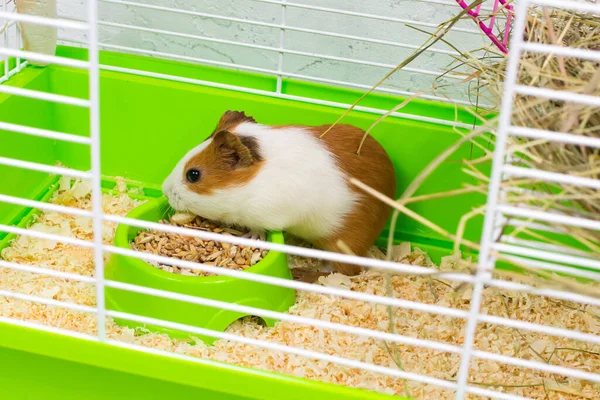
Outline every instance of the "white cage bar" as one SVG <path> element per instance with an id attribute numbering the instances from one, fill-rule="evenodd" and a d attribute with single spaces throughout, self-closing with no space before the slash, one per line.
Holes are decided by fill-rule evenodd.
<path id="1" fill-rule="evenodd" d="M 594 106 L 600 105 L 600 97 L 533 87 L 518 84 L 518 70 L 521 56 L 524 51 L 534 51 L 550 55 L 557 46 L 543 45 L 525 43 L 523 38 L 529 7 L 534 4 L 591 12 L 600 12 L 600 6 L 589 5 L 568 1 L 540 0 L 520 0 L 517 5 L 500 114 L 487 202 L 481 248 L 471 303 L 458 381 L 457 399 L 462 399 L 467 392 L 468 380 L 471 358 L 482 352 L 473 349 L 474 337 L 478 323 L 489 320 L 489 316 L 481 316 L 480 311 L 484 284 L 490 283 L 506 287 L 508 282 L 489 279 L 498 257 L 492 253 L 495 251 L 536 257 L 555 262 L 564 262 L 594 268 L 600 267 L 600 261 L 518 246 L 493 242 L 499 231 L 497 221 L 503 220 L 506 215 L 516 216 L 554 223 L 573 225 L 589 229 L 600 230 L 600 225 L 598 221 L 562 215 L 550 212 L 506 205 L 501 202 L 502 191 L 501 184 L 503 176 L 511 175 L 530 177 L 566 184 L 587 186 L 591 188 L 600 188 L 599 180 L 563 175 L 532 169 L 528 169 L 507 165 L 506 149 L 507 137 L 511 134 L 528 137 L 553 140 L 595 146 L 599 144 L 597 138 L 584 138 L 557 132 L 540 131 L 526 127 L 516 127 L 511 124 L 514 96 L 518 94 L 581 103 Z M 596 60 L 600 57 L 600 52 L 584 51 L 562 47 L 558 54 Z M 569 292 L 566 297 L 547 289 L 532 289 L 540 293 L 570 300 L 576 295 Z M 505 356 L 486 354 L 499 361 L 511 364 L 513 360 L 507 360 Z M 587 298 L 595 305 L 600 303 L 597 298 Z M 529 364 L 524 360 L 519 360 L 520 365 Z M 554 373 L 560 369 L 549 366 Z M 519 328 L 527 325 L 520 322 Z"/>

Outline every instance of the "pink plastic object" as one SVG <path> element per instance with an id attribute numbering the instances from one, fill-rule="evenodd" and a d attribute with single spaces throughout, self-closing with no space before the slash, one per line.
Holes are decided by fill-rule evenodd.
<path id="1" fill-rule="evenodd" d="M 468 13 L 478 24 L 481 29 L 502 52 L 506 54 L 508 52 L 507 47 L 512 19 L 514 15 L 514 9 L 512 5 L 508 4 L 507 0 L 494 0 L 494 6 L 492 16 L 488 26 L 479 17 L 482 4 L 479 5 L 473 9 L 469 10 Z M 496 14 L 501 5 L 508 11 L 508 13 L 505 30 L 501 41 L 494 33 L 493 31 Z M 470 6 L 463 0 L 456 0 L 459 5 L 464 9 L 466 9 Z"/>

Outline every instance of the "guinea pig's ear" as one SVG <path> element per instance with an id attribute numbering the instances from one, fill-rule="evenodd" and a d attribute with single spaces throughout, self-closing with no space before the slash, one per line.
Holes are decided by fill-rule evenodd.
<path id="1" fill-rule="evenodd" d="M 247 116 L 244 112 L 228 110 L 221 117 L 213 134 L 216 134 L 217 132 L 226 130 L 230 131 L 234 129 L 238 125 L 244 122 L 256 123 L 253 117 Z"/>
<path id="2" fill-rule="evenodd" d="M 250 137 L 240 137 L 240 136 L 225 130 L 216 132 L 213 138 L 213 142 L 220 156 L 220 159 L 233 169 L 248 167 L 261 160 L 260 156 L 258 153 L 258 147 L 255 139 Z"/>

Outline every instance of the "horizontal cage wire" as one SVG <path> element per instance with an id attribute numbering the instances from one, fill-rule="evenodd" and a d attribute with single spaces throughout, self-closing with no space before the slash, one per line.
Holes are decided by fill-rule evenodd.
<path id="1" fill-rule="evenodd" d="M 581 81 L 599 79 L 600 50 L 584 40 L 572 45 L 568 33 L 581 23 L 570 15 L 600 15 L 600 5 L 584 1 L 533 0 L 507 1 L 402 0 L 382 3 L 300 0 L 249 0 L 222 2 L 91 0 L 85 3 L 59 2 L 56 14 L 20 9 L 22 2 L 5 1 L 0 13 L 4 26 L 0 54 L 5 65 L 0 84 L 0 141 L 9 145 L 0 150 L 0 211 L 0 334 L 16 327 L 85 341 L 220 369 L 248 373 L 235 364 L 410 398 L 487 398 L 502 399 L 593 398 L 600 393 L 600 302 L 599 178 L 592 162 L 600 149 L 600 137 L 594 126 L 600 94 L 593 86 L 575 86 Z M 194 219 L 183 224 L 168 219 L 169 205 L 163 202 L 161 183 L 178 158 L 211 132 L 227 101 L 264 122 L 334 121 L 366 91 L 370 92 L 348 116 L 348 123 L 374 131 L 402 174 L 404 195 L 396 202 L 353 178 L 347 185 L 396 209 L 401 215 L 395 231 L 387 228 L 366 256 L 322 250 L 272 232 L 266 235 Z M 359 265 L 364 272 L 352 277 L 332 273 L 311 284 L 280 273 L 262 273 L 256 268 L 278 258 L 287 271 L 336 263 Z M 157 281 L 229 283 L 241 293 L 254 288 L 259 296 L 287 296 L 288 306 L 232 300 L 222 295 L 161 284 Z M 590 171 L 548 168 L 560 161 L 544 159 L 544 145 L 590 160 Z M 453 182 L 408 193 L 434 163 L 448 171 Z M 533 62 L 554 68 L 565 78 L 576 59 L 581 72 L 557 85 L 542 74 L 531 79 Z M 32 26 L 58 33 L 58 48 L 49 50 L 33 46 Z M 465 202 L 443 203 L 445 191 L 472 194 Z M 395 147 L 393 141 L 407 132 L 429 137 Z M 539 122 L 554 108 L 564 113 L 552 125 Z M 557 32 L 544 28 L 551 42 L 531 32 L 556 21 Z M 526 117 L 519 107 L 528 100 L 540 119 Z M 151 278 L 122 280 L 142 268 Z M 159 310 L 168 303 L 172 312 L 142 311 L 144 302 Z M 209 324 L 190 317 L 190 312 L 215 317 Z M 213 322 L 222 316 L 237 316 L 223 328 Z M 438 161 L 450 149 L 461 154 L 455 160 Z M 442 205 L 455 215 L 445 220 L 436 209 Z M 119 308 L 114 301 L 129 298 L 137 304 Z M 469 139 L 477 133 L 490 133 L 490 140 Z M 123 276 L 114 272 L 119 265 L 132 269 Z M 236 397 L 233 388 L 210 388 Z M 398 68 L 397 72 L 373 89 L 382 77 Z M 324 393 L 298 391 L 294 398 Z M 374 127 L 381 115 L 391 117 Z M 434 172 L 429 181 L 444 177 Z"/>
<path id="2" fill-rule="evenodd" d="M 257 21 L 246 18 L 234 17 L 169 7 L 162 5 L 146 4 L 117 0 L 101 1 L 110 6 L 126 6 L 133 7 L 141 12 L 148 12 L 148 18 L 159 18 L 166 13 L 186 16 L 210 19 L 216 22 L 235 22 L 253 27 L 268 27 L 274 41 L 270 46 L 247 42 L 174 31 L 170 30 L 113 21 L 114 17 L 122 7 L 114 9 L 106 21 L 99 22 L 103 27 L 118 28 L 121 33 L 117 33 L 117 37 L 130 34 L 125 30 L 132 30 L 142 33 L 161 35 L 170 42 L 182 37 L 188 44 L 192 39 L 208 43 L 203 46 L 224 44 L 223 51 L 229 52 L 234 46 L 270 52 L 288 56 L 295 56 L 293 63 L 302 62 L 308 57 L 315 58 L 344 66 L 348 63 L 381 69 L 395 68 L 396 60 L 391 63 L 383 63 L 332 54 L 315 53 L 314 51 L 303 51 L 292 48 L 286 48 L 286 40 L 293 33 L 305 33 L 312 34 L 309 38 L 322 36 L 383 45 L 382 50 L 390 46 L 404 48 L 412 52 L 416 50 L 420 44 L 406 44 L 385 40 L 327 31 L 322 29 L 314 29 L 286 24 Z M 243 61 L 230 62 L 191 55 L 191 51 L 184 51 L 188 54 L 174 54 L 153 48 L 141 48 L 137 45 L 124 46 L 122 39 L 119 44 L 102 42 L 102 46 L 109 49 L 194 62 L 208 63 L 214 65 L 239 68 L 250 71 L 274 74 L 283 77 L 312 80 L 316 82 L 337 84 L 362 89 L 369 88 L 373 82 L 363 83 L 322 76 L 313 76 L 283 69 L 272 62 L 270 68 L 250 65 Z M 369 26 L 382 20 L 392 23 L 391 29 L 399 24 L 414 24 L 420 27 L 435 28 L 436 24 L 414 20 L 409 20 L 355 12 L 345 12 L 341 9 L 314 6 L 286 2 L 285 9 L 318 11 L 317 17 L 322 19 L 327 13 L 352 17 L 351 22 Z M 403 70 L 412 75 L 424 74 L 433 76 L 441 75 L 442 71 L 408 67 Z M 415 92 L 385 87 L 376 89 L 386 93 L 413 95 Z M 453 50 L 430 48 L 426 52 L 433 52 L 452 57 L 459 54 Z M 424 98 L 448 101 L 448 95 L 434 96 L 423 93 Z M 444 80 L 450 79 L 455 81 L 465 76 L 444 73 Z M 456 28 L 460 33 L 475 35 L 477 30 Z M 365 72 L 372 74 L 375 68 L 368 68 Z M 282 2 L 264 2 L 270 4 L 282 5 Z M 74 38 L 63 37 L 69 42 L 73 42 Z M 453 8 L 448 7 L 449 15 L 454 12 Z M 443 63 L 449 62 L 452 58 L 446 58 Z M 461 105 L 470 103 L 458 100 Z M 283 36 L 276 39 L 276 32 Z M 349 41 L 340 41 L 344 45 Z M 294 68 L 299 71 L 305 68 Z M 280 42 L 283 47 L 279 49 Z"/>

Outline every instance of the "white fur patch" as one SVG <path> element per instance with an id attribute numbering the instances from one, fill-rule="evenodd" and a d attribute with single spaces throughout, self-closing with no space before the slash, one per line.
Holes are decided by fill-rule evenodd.
<path id="1" fill-rule="evenodd" d="M 162 185 L 163 194 L 167 197 L 171 206 L 178 211 L 193 211 L 186 208 L 182 201 L 182 197 L 185 196 L 188 191 L 184 183 L 184 170 L 185 166 L 190 159 L 205 149 L 212 141 L 212 139 L 208 139 L 192 149 L 179 161 L 173 170 L 165 180 Z"/>
<path id="2" fill-rule="evenodd" d="M 346 175 L 337 166 L 333 155 L 307 130 L 297 127 L 278 129 L 254 123 L 242 123 L 233 131 L 238 134 L 255 137 L 259 144 L 259 152 L 265 162 L 255 177 L 245 186 L 217 190 L 213 195 L 200 195 L 191 191 L 183 184 L 184 174 L 183 168 L 189 159 L 200 152 L 209 144 L 209 140 L 191 150 L 178 164 L 163 185 L 163 190 L 172 206 L 179 211 L 188 211 L 207 218 L 244 226 L 254 229 L 285 230 L 308 241 L 327 237 L 342 226 L 344 216 L 350 212 L 359 197 L 348 187 Z"/>

